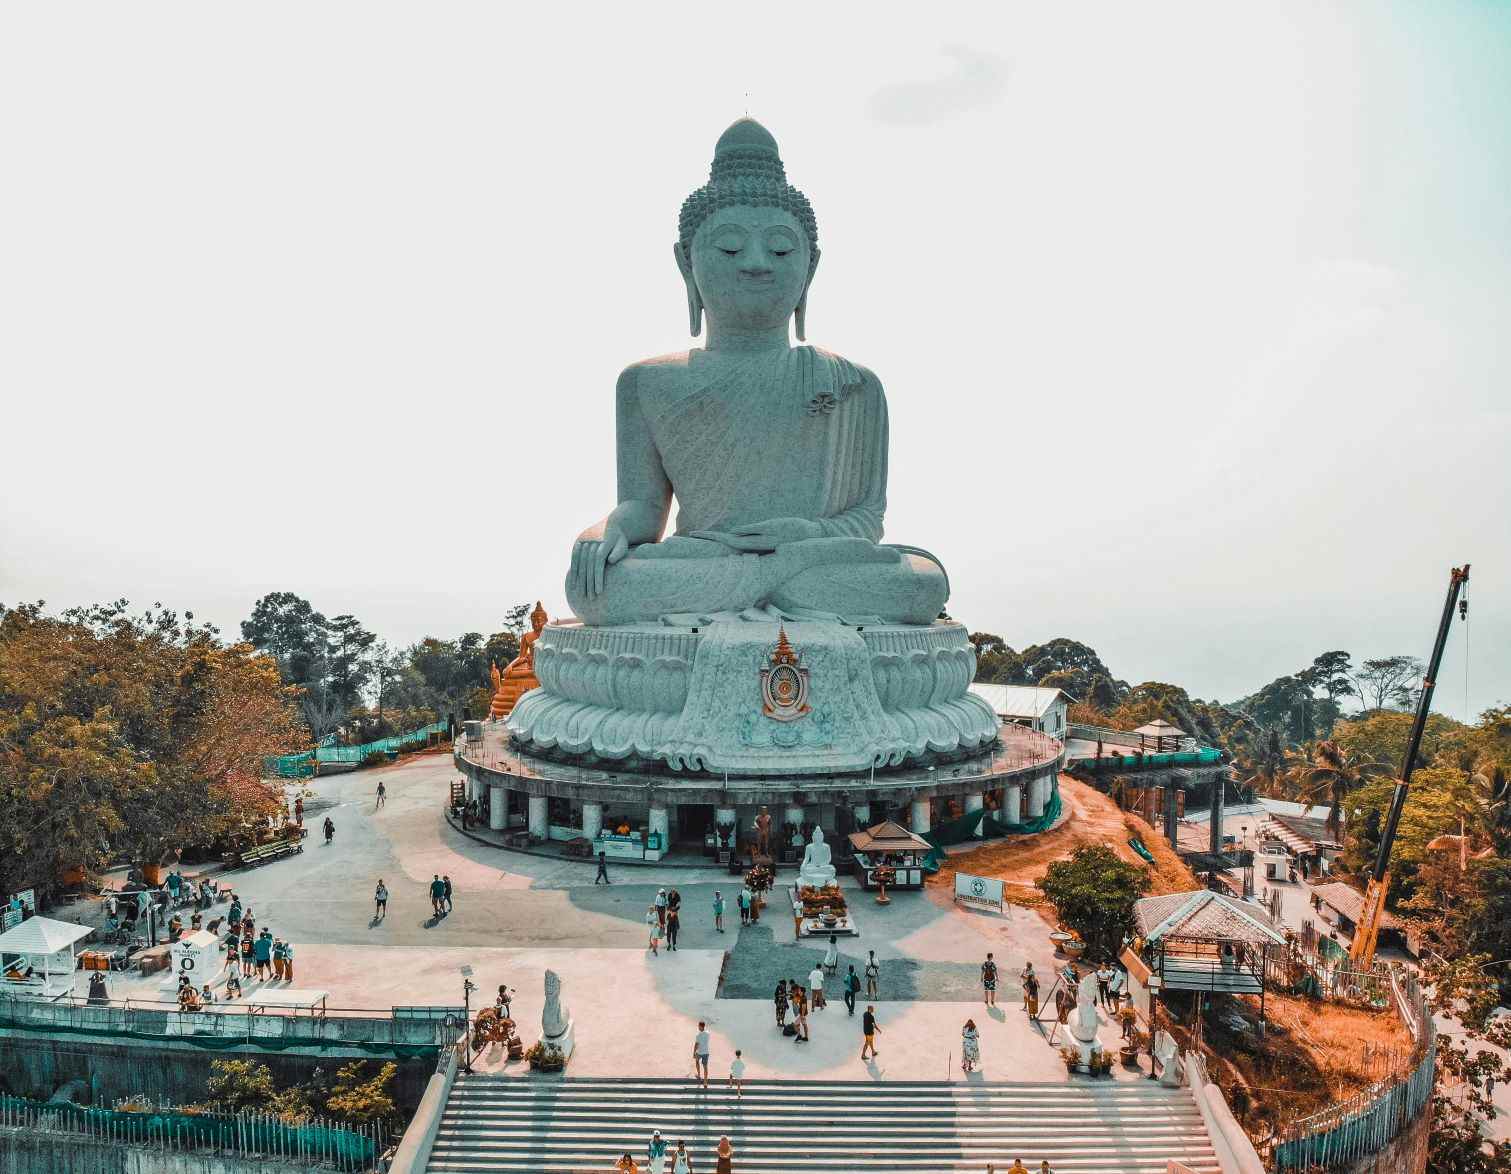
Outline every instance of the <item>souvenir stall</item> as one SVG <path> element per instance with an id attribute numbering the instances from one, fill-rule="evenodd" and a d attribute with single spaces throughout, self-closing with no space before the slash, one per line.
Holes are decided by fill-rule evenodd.
<path id="1" fill-rule="evenodd" d="M 933 847 L 928 841 L 892 821 L 885 821 L 865 830 L 851 833 L 849 839 L 854 855 L 855 874 L 865 889 L 878 888 L 877 870 L 890 870 L 894 877 L 885 882 L 888 889 L 922 889 L 924 881 L 923 863 Z"/>

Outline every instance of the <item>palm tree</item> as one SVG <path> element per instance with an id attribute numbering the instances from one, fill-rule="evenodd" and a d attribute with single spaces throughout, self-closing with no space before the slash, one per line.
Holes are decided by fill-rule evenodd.
<path id="1" fill-rule="evenodd" d="M 1334 839 L 1340 838 L 1342 809 L 1348 794 L 1360 787 L 1370 778 L 1391 775 L 1394 769 L 1386 764 L 1370 760 L 1356 759 L 1337 743 L 1330 739 L 1317 744 L 1314 753 L 1314 765 L 1306 774 L 1306 781 L 1310 786 L 1307 797 L 1314 797 L 1326 791 L 1331 805 L 1326 821 L 1327 830 Z"/>
<path id="2" fill-rule="evenodd" d="M 1241 784 L 1253 791 L 1273 797 L 1281 797 L 1282 787 L 1281 780 L 1296 763 L 1288 751 L 1278 726 L 1271 726 L 1263 730 L 1256 741 L 1252 759 L 1252 775 Z"/>

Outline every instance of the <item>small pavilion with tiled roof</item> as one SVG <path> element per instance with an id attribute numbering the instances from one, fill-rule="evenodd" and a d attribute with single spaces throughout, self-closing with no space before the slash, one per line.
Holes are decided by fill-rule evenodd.
<path id="1" fill-rule="evenodd" d="M 1261 907 L 1208 889 L 1143 898 L 1134 904 L 1134 920 L 1141 945 L 1139 953 L 1150 974 L 1159 978 L 1159 989 L 1228 994 L 1257 994 L 1261 995 L 1261 1022 L 1269 958 L 1282 956 L 1287 948 L 1287 932 Z"/>

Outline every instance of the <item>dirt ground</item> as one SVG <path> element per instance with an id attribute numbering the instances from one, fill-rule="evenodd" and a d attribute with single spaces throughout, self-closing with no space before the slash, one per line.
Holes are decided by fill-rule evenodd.
<path id="1" fill-rule="evenodd" d="M 1224 1000 L 1214 1005 L 1205 1018 L 1204 1042 L 1223 1058 L 1225 1071 L 1211 1071 L 1231 1105 L 1253 1137 L 1266 1137 L 1275 1122 L 1303 1116 L 1343 1100 L 1410 1062 L 1413 1040 L 1394 1011 L 1370 1011 L 1272 993 L 1267 996 L 1265 1007 L 1269 1029 L 1261 1045 L 1250 1032 L 1233 1032 L 1224 1022 Z M 1259 1001 L 1256 995 L 1231 1000 L 1251 1024 L 1258 1019 Z M 1177 1028 L 1178 1039 L 1186 1033 Z"/>
<path id="2" fill-rule="evenodd" d="M 1037 906 L 1043 899 L 1033 885 L 1054 861 L 1068 858 L 1080 847 L 1091 844 L 1105 844 L 1130 863 L 1149 866 L 1126 842 L 1131 838 L 1139 838 L 1155 857 L 1150 895 L 1193 890 L 1203 886 L 1154 829 L 1140 817 L 1120 811 L 1111 798 L 1063 773 L 1058 780 L 1062 802 L 1070 809 L 1070 817 L 1048 831 L 1035 836 L 1011 837 L 948 856 L 927 886 L 936 894 L 952 900 L 956 871 L 1000 878 L 1017 889 L 1010 891 L 1011 900 L 1018 905 Z"/>

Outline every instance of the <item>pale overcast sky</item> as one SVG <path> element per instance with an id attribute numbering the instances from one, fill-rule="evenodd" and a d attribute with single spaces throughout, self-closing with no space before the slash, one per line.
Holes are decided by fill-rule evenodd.
<path id="1" fill-rule="evenodd" d="M 1019 647 L 1065 634 L 1092 644 L 1120 677 L 1165 680 L 1229 701 L 1335 647 L 1363 656 L 1427 652 L 1451 563 L 1473 562 L 1469 709 L 1510 699 L 1511 362 L 1511 4 L 1212 4 L 1183 5 L 472 5 L 306 4 L 6 5 L 0 21 L 0 600 L 66 605 L 120 597 L 192 609 L 232 633 L 260 594 L 292 589 L 329 614 L 352 612 L 390 641 L 496 629 L 507 604 L 539 596 L 557 614 L 572 537 L 613 505 L 613 382 L 626 362 L 690 345 L 672 249 L 680 200 L 705 179 L 715 138 L 748 108 L 769 127 L 817 212 L 823 260 L 810 300 L 809 339 L 872 367 L 886 384 L 893 420 L 888 538 L 937 551 L 952 573 L 950 613 Z M 1464 641 L 1456 630 L 1439 692 L 1441 709 L 1464 715 Z"/>

